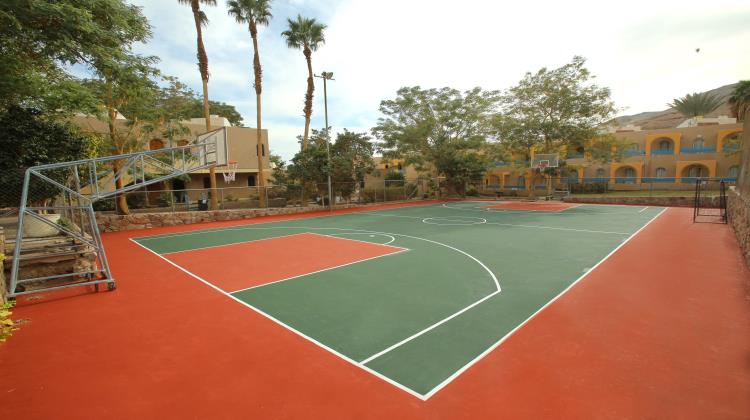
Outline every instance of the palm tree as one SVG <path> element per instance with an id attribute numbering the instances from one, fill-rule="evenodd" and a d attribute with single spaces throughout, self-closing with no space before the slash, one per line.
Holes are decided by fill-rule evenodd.
<path id="1" fill-rule="evenodd" d="M 196 29 L 197 39 L 197 51 L 198 65 L 201 76 L 203 87 L 203 110 L 206 128 L 206 132 L 211 131 L 208 91 L 209 72 L 208 67 L 208 60 L 202 37 L 202 28 L 208 24 L 208 20 L 204 12 L 200 10 L 200 3 L 209 6 L 216 6 L 216 0 L 177 0 L 181 4 L 190 5 L 193 15 Z M 218 196 L 215 167 L 210 167 L 211 207 L 214 210 L 218 208 Z"/>
<path id="2" fill-rule="evenodd" d="M 259 55 L 258 42 L 257 37 L 258 33 L 257 29 L 258 25 L 268 25 L 269 21 L 272 16 L 270 4 L 272 0 L 229 0 L 227 3 L 229 15 L 234 17 L 238 23 L 247 23 L 252 38 L 254 53 L 253 63 L 255 80 L 254 85 L 256 97 L 256 151 L 258 162 L 258 171 L 257 184 L 259 188 L 259 201 L 261 208 L 266 206 L 264 186 L 263 159 L 265 148 L 262 143 L 261 116 L 262 72 Z"/>
<path id="3" fill-rule="evenodd" d="M 738 83 L 728 100 L 730 104 L 732 114 L 740 121 L 745 119 L 750 111 L 750 80 L 745 80 Z"/>
<path id="4" fill-rule="evenodd" d="M 724 99 L 714 94 L 707 92 L 702 93 L 688 94 L 681 98 L 674 99 L 673 102 L 667 104 L 667 106 L 675 109 L 686 117 L 691 118 L 707 115 L 717 109 L 726 102 Z"/>
<path id="5" fill-rule="evenodd" d="M 312 51 L 316 51 L 318 47 L 325 43 L 324 32 L 326 25 L 317 23 L 315 19 L 304 18 L 299 14 L 296 20 L 288 19 L 288 29 L 281 34 L 286 38 L 287 44 L 289 48 L 298 49 L 302 50 L 306 60 L 308 69 L 307 90 L 305 97 L 305 104 L 303 110 L 305 117 L 305 128 L 303 138 L 302 148 L 306 150 L 308 143 L 314 86 L 313 72 L 311 62 L 311 57 Z"/>

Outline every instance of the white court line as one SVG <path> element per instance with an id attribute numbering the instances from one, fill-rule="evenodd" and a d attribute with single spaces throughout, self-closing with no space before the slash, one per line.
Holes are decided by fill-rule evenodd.
<path id="1" fill-rule="evenodd" d="M 380 233 L 376 235 L 382 236 L 386 236 L 392 239 L 391 241 L 382 244 L 380 243 L 372 242 L 350 238 L 340 237 L 333 235 L 321 234 L 323 233 L 308 232 L 311 234 L 324 237 L 355 242 L 363 243 L 371 245 L 375 245 L 388 247 L 397 249 L 405 251 L 409 250 L 408 248 L 400 247 L 389 244 L 395 241 L 394 237 L 388 234 L 384 234 Z M 370 234 L 375 235 L 371 233 L 352 233 L 361 235 Z"/>
<path id="2" fill-rule="evenodd" d="M 215 245 L 208 246 L 169 252 L 161 253 L 161 255 L 168 255 L 199 250 L 215 248 L 220 247 L 230 246 L 240 244 L 244 244 L 262 241 L 283 238 L 300 235 L 307 234 L 315 235 L 311 232 L 301 232 L 287 235 L 283 235 L 269 238 L 263 238 L 244 241 Z"/>
<path id="3" fill-rule="evenodd" d="M 545 226 L 541 225 L 530 225 L 514 224 L 491 222 L 487 222 L 485 218 L 481 220 L 485 220 L 485 222 L 473 224 L 454 224 L 461 226 L 471 226 L 492 225 L 512 227 L 532 228 L 539 229 L 546 229 L 587 233 L 609 234 L 624 235 L 629 235 L 632 233 L 621 232 L 605 231 L 569 228 Z M 359 215 L 364 215 L 384 217 L 407 217 L 415 219 L 420 219 L 424 220 L 424 218 L 412 216 L 394 216 L 385 214 L 381 214 L 362 212 L 363 213 L 355 213 Z M 450 224 L 433 224 L 440 226 Z M 450 218 L 450 216 L 441 219 Z M 462 217 L 460 216 L 451 216 L 454 217 Z M 434 218 L 426 218 L 429 219 L 436 219 Z M 475 218 L 480 219 L 482 218 Z"/>
<path id="4" fill-rule="evenodd" d="M 418 398 L 423 401 L 427 401 L 424 396 L 397 382 L 329 347 L 317 340 L 291 327 L 267 313 L 237 298 L 198 276 L 134 240 L 129 238 L 134 243 L 188 275 L 198 280 L 225 296 L 235 301 L 274 322 L 284 328 L 313 343 L 353 365 L 362 369 L 380 379 Z"/>
<path id="5" fill-rule="evenodd" d="M 362 259 L 318 270 L 273 281 L 237 290 L 229 292 L 228 293 L 232 294 L 258 288 L 299 278 L 344 267 L 355 264 L 380 258 L 400 254 L 409 250 L 401 247 L 400 250 L 395 252 Z M 345 238 L 336 238 L 340 240 Z M 325 234 L 320 236 L 326 236 Z"/>
<path id="6" fill-rule="evenodd" d="M 638 212 L 641 213 L 649 208 L 650 207 L 645 207 Z"/>
<path id="7" fill-rule="evenodd" d="M 642 231 L 669 208 L 664 208 L 639 229 L 626 239 L 596 264 L 557 295 L 540 308 L 491 346 L 443 381 L 423 396 L 425 400 L 430 398 L 442 389 L 468 369 L 486 356 L 495 349 L 513 334 L 525 325 L 536 316 L 566 293 L 608 259 L 633 238 Z"/>
<path id="8" fill-rule="evenodd" d="M 358 233 L 341 233 L 339 234 L 332 234 L 326 235 L 324 236 L 337 237 L 337 238 L 341 235 L 360 235 L 381 236 L 385 236 L 390 238 L 390 241 L 387 242 L 379 245 L 387 245 L 394 242 L 395 241 L 395 237 L 385 234 L 380 234 Z M 380 244 L 376 242 L 362 241 L 362 242 L 378 244 Z"/>

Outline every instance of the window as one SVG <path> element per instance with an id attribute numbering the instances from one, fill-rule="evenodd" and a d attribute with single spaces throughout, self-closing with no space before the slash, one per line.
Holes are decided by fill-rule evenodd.
<path id="1" fill-rule="evenodd" d="M 156 150 L 164 148 L 164 144 L 162 140 L 158 139 L 151 139 L 149 143 L 149 149 L 152 150 Z"/>
<path id="2" fill-rule="evenodd" d="M 656 169 L 656 177 L 659 178 L 665 178 L 666 176 L 666 169 L 662 167 Z"/>
<path id="3" fill-rule="evenodd" d="M 203 188 L 206 189 L 210 188 L 211 186 L 210 177 L 208 176 L 204 176 L 203 179 Z"/>
<path id="4" fill-rule="evenodd" d="M 705 171 L 703 167 L 699 166 L 694 166 L 690 167 L 688 172 L 688 176 L 693 178 L 704 177 L 705 177 Z"/>
<path id="5" fill-rule="evenodd" d="M 728 173 L 728 177 L 733 178 L 737 178 L 738 176 L 739 171 L 739 167 L 735 165 L 730 167 Z"/>
<path id="6" fill-rule="evenodd" d="M 596 177 L 599 178 L 603 178 L 607 175 L 605 175 L 605 170 L 602 168 L 600 168 L 596 170 Z"/>
<path id="7" fill-rule="evenodd" d="M 671 141 L 667 140 L 661 140 L 659 143 L 659 150 L 666 151 L 672 150 L 671 149 Z"/>
<path id="8" fill-rule="evenodd" d="M 625 180 L 624 178 L 624 183 L 630 184 L 634 183 L 634 179 L 636 175 L 635 169 L 628 167 L 624 169 L 623 173 Z"/>
<path id="9" fill-rule="evenodd" d="M 704 147 L 704 140 L 702 136 L 698 136 L 693 142 L 693 148 L 695 149 L 699 149 Z"/>
<path id="10" fill-rule="evenodd" d="M 639 150 L 639 144 L 637 143 L 631 143 L 628 147 L 629 151 L 630 150 L 636 151 Z"/>
<path id="11" fill-rule="evenodd" d="M 266 145 L 262 144 L 261 145 L 262 156 L 265 156 L 266 154 L 265 150 L 265 146 Z"/>
<path id="12" fill-rule="evenodd" d="M 525 180 L 524 176 L 521 176 L 517 178 L 517 186 L 522 187 L 526 186 L 525 185 Z"/>
<path id="13" fill-rule="evenodd" d="M 256 179 L 255 175 L 251 174 L 249 174 L 247 180 L 247 184 L 249 187 L 253 187 L 256 186 Z"/>

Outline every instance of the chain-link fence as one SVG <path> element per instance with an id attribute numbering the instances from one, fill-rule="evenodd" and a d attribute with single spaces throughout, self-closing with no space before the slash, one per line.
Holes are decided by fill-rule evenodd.
<path id="1" fill-rule="evenodd" d="M 701 180 L 716 183 L 723 181 L 728 187 L 736 184 L 736 178 L 699 178 L 693 177 L 671 178 L 648 178 L 624 177 L 610 178 L 606 177 L 598 178 L 575 178 L 565 177 L 553 178 L 539 177 L 533 180 L 533 186 L 534 194 L 538 196 L 558 192 L 579 196 L 593 195 L 632 196 L 679 196 L 690 197 L 694 194 L 696 181 Z M 486 182 L 480 186 L 476 187 L 475 193 L 479 195 L 518 197 L 530 196 L 532 188 L 532 181 L 523 177 L 519 177 L 503 184 Z"/>

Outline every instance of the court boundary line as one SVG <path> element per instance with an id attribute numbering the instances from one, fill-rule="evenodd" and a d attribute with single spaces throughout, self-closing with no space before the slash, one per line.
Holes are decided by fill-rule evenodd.
<path id="1" fill-rule="evenodd" d="M 559 213 L 582 206 L 584 204 L 578 203 L 572 203 L 560 202 L 566 204 L 570 204 L 569 206 L 559 210 L 546 210 L 524 209 L 509 209 L 486 207 L 473 207 L 477 209 L 481 208 L 492 211 L 509 211 L 526 212 L 549 213 Z M 498 203 L 494 205 L 497 205 L 506 203 L 525 202 L 522 200 L 505 200 L 501 201 L 487 201 L 487 203 Z M 473 203 L 485 203 L 482 201 L 467 201 Z M 451 208 L 456 209 L 455 207 L 444 206 L 447 208 Z M 539 205 L 544 205 L 542 204 L 533 204 L 530 206 Z M 444 205 L 448 203 L 444 203 Z"/>
<path id="2" fill-rule="evenodd" d="M 168 255 L 193 251 L 215 248 L 257 242 L 267 240 L 283 238 L 294 236 L 301 235 L 309 233 L 310 232 L 298 232 L 300 233 L 295 233 L 268 238 L 262 238 L 244 241 L 228 243 L 224 244 L 214 245 L 183 250 L 160 253 L 160 255 Z"/>
<path id="3" fill-rule="evenodd" d="M 545 309 L 555 302 L 607 260 L 646 228 L 654 221 L 668 210 L 668 207 L 664 208 L 640 228 L 616 247 L 602 259 L 550 300 L 492 345 L 439 384 L 431 390 L 425 394 L 425 401 L 447 386 L 458 377 L 493 351 L 520 329 L 523 327 Z"/>
<path id="4" fill-rule="evenodd" d="M 198 280 L 216 291 L 250 309 L 260 315 L 268 319 L 287 330 L 315 344 L 321 348 L 349 363 L 363 370 L 409 394 L 418 398 L 423 401 L 427 401 L 424 396 L 392 379 L 354 360 L 319 341 L 295 329 L 267 313 L 243 301 L 202 278 L 159 254 L 139 243 L 132 238 L 128 238 L 132 242 L 186 274 Z"/>

